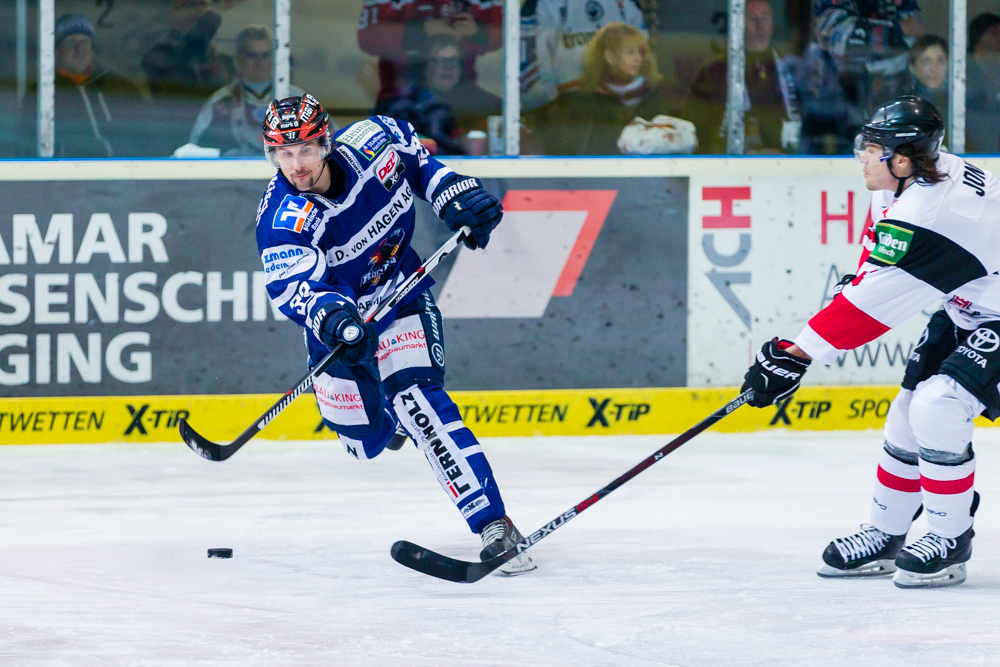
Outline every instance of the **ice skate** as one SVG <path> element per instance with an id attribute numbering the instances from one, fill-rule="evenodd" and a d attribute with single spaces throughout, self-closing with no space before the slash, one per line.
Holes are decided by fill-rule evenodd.
<path id="1" fill-rule="evenodd" d="M 893 581 L 898 588 L 918 588 L 955 586 L 965 582 L 967 575 L 965 563 L 972 557 L 971 541 L 975 534 L 971 527 L 956 538 L 946 538 L 930 533 L 901 550 L 895 561 L 897 568 Z M 969 515 L 974 516 L 979 505 L 980 497 L 979 492 L 974 492 Z"/>
<path id="2" fill-rule="evenodd" d="M 483 545 L 480 555 L 481 561 L 486 561 L 510 549 L 523 540 L 524 538 L 508 517 L 504 517 L 487 525 L 480 533 Z M 538 568 L 527 554 L 522 553 L 503 564 L 498 570 L 499 573 L 509 576 L 517 576 L 531 571 Z"/>
<path id="3" fill-rule="evenodd" d="M 847 577 L 871 577 L 889 575 L 896 571 L 895 561 L 905 542 L 905 534 L 896 536 L 890 535 L 869 524 L 862 524 L 859 532 L 849 536 L 833 540 L 822 554 L 823 563 L 816 573 L 820 576 L 828 578 Z"/>
<path id="4" fill-rule="evenodd" d="M 897 569 L 893 581 L 896 586 L 902 588 L 941 587 L 955 586 L 965 582 L 967 575 L 965 563 L 971 558 L 971 541 L 975 531 L 970 528 L 957 538 L 946 538 L 930 533 L 913 543 L 904 547 L 897 557 L 895 562 Z"/>

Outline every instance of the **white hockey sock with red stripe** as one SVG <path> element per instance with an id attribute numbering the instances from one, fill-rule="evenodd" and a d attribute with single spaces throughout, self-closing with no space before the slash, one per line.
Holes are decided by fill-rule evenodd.
<path id="1" fill-rule="evenodd" d="M 970 513 L 973 497 L 975 458 L 971 445 L 974 418 L 984 410 L 984 404 L 954 379 L 943 375 L 937 375 L 917 385 L 912 401 L 909 421 L 919 446 L 919 465 L 924 506 L 928 516 L 929 531 L 943 538 L 956 538 L 972 526 Z"/>
<path id="2" fill-rule="evenodd" d="M 901 389 L 890 406 L 884 429 L 885 442 L 880 456 L 872 502 L 870 524 L 891 535 L 901 535 L 906 534 L 922 501 L 918 464 L 918 445 L 909 423 L 909 410 L 913 392 L 906 389 Z"/>
<path id="3" fill-rule="evenodd" d="M 924 459 L 923 451 L 919 464 L 923 501 L 927 515 L 929 532 L 947 538 L 958 537 L 972 526 L 973 520 L 970 514 L 973 497 L 974 474 L 976 461 L 974 453 L 971 459 L 959 465 L 944 465 L 930 462 Z"/>
<path id="4" fill-rule="evenodd" d="M 902 535 L 906 534 L 922 501 L 920 474 L 918 465 L 905 462 L 895 457 L 883 448 L 880 457 L 871 510 L 871 524 L 890 535 Z"/>

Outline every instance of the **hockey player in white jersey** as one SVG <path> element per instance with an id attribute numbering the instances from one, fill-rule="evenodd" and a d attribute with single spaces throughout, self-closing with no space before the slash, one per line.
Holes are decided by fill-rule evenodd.
<path id="1" fill-rule="evenodd" d="M 854 145 L 869 190 L 873 191 L 867 238 L 857 276 L 846 276 L 840 293 L 810 321 L 794 342 L 776 338 L 762 346 L 742 388 L 756 391 L 752 406 L 765 407 L 793 394 L 812 360 L 829 365 L 843 352 L 865 344 L 938 301 L 944 307 L 933 316 L 910 357 L 901 389 L 887 414 L 869 521 L 859 533 L 833 540 L 823 554 L 820 577 L 893 576 L 894 583 L 901 588 L 951 586 L 965 582 L 979 495 L 973 488 L 976 459 L 972 445 L 973 419 L 981 414 L 994 421 L 1000 414 L 1000 184 L 992 174 L 940 149 L 944 128 L 940 114 L 928 101 L 906 95 L 877 109 L 863 128 Z M 908 529 L 923 507 L 930 532 L 906 546 Z"/>
<path id="2" fill-rule="evenodd" d="M 430 280 L 413 289 L 376 328 L 360 314 L 390 295 L 394 287 L 419 269 L 421 260 L 410 244 L 414 229 L 414 196 L 433 202 L 433 209 L 451 229 L 471 228 L 466 244 L 473 249 L 485 247 L 503 212 L 499 201 L 476 179 L 459 175 L 428 155 L 410 124 L 379 116 L 352 124 L 331 134 L 327 113 L 312 95 L 271 101 L 262 129 L 266 155 L 276 170 L 258 208 L 256 235 L 269 296 L 282 313 L 303 327 L 311 366 L 326 356 L 332 347 L 344 345 L 343 357 L 313 381 L 321 417 L 337 434 L 346 451 L 357 459 L 370 459 L 403 443 L 397 432 L 403 429 L 423 453 L 445 491 L 472 530 L 482 538 L 481 558 L 486 561 L 524 540 L 508 517 L 488 460 L 470 429 L 463 423 L 458 408 L 444 389 L 445 355 L 442 318 L 429 290 Z M 530 557 L 522 553 L 500 569 L 506 574 L 520 574 L 536 568 Z"/>
<path id="3" fill-rule="evenodd" d="M 633 26 L 647 33 L 642 11 L 635 0 L 527 0 L 521 8 L 521 102 L 523 111 L 530 111 L 550 103 L 561 93 L 575 88 L 582 73 L 582 58 L 588 44 L 600 28 L 609 23 L 618 22 Z"/>

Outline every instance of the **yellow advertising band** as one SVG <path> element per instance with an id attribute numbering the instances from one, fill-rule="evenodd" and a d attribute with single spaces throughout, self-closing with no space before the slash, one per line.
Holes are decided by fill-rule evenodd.
<path id="1" fill-rule="evenodd" d="M 480 437 L 656 434 L 682 433 L 736 396 L 735 388 L 690 389 L 686 388 L 626 389 L 452 392 L 465 423 Z M 224 395 L 38 398 L 0 399 L 0 444 L 179 442 L 178 421 L 186 417 L 201 434 L 218 442 L 229 442 L 262 414 L 278 397 L 270 395 Z M 720 432 L 748 432 L 771 429 L 810 430 L 818 431 L 880 429 L 898 387 L 804 387 L 784 404 L 760 410 L 744 406 L 712 427 Z M 262 431 L 261 439 L 317 440 L 335 438 L 335 434 L 323 424 L 313 398 L 302 396 Z M 979 425 L 990 425 L 985 419 L 978 419 Z"/>

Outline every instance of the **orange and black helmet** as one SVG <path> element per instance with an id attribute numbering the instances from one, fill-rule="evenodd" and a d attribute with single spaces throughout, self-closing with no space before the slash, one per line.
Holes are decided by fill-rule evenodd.
<path id="1" fill-rule="evenodd" d="M 319 140 L 322 159 L 328 155 L 332 146 L 332 138 L 328 115 L 316 98 L 306 93 L 305 95 L 285 98 L 281 100 L 272 100 L 267 109 L 262 131 L 265 148 L 265 156 L 270 164 L 278 170 L 275 153 L 279 147 L 299 144 L 313 140 Z"/>
<path id="2" fill-rule="evenodd" d="M 265 145 L 274 147 L 297 144 L 323 137 L 329 133 L 329 116 L 322 106 L 312 95 L 306 95 L 285 98 L 281 100 L 272 100 L 266 112 L 263 127 L 263 138 Z"/>

